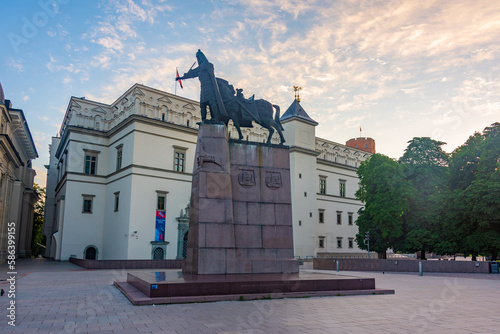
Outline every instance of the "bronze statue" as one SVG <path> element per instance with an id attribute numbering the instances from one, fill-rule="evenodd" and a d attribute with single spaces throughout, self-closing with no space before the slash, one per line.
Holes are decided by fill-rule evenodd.
<path id="1" fill-rule="evenodd" d="M 252 121 L 254 121 L 269 131 L 267 143 L 270 144 L 275 128 L 278 132 L 281 140 L 280 144 L 284 144 L 283 128 L 280 122 L 280 107 L 262 99 L 256 100 L 253 98 L 247 99 L 243 96 L 242 89 L 237 89 L 235 94 L 234 87 L 225 80 L 220 78 L 215 78 L 214 67 L 199 49 L 196 55 L 198 63 L 198 67 L 190 70 L 181 77 L 177 77 L 176 80 L 180 80 L 197 77 L 199 78 L 201 86 L 200 99 L 200 105 L 202 121 L 207 122 L 206 118 L 207 114 L 207 106 L 209 107 L 211 116 L 210 122 L 221 122 L 227 125 L 230 119 L 231 119 L 238 132 L 240 141 L 244 138 L 241 132 L 241 127 L 252 127 Z M 276 111 L 273 119 L 274 106 Z"/>
<path id="2" fill-rule="evenodd" d="M 227 112 L 238 132 L 239 138 L 241 141 L 243 138 L 240 127 L 253 127 L 252 122 L 253 121 L 265 128 L 269 131 L 267 143 L 270 144 L 272 136 L 274 132 L 273 128 L 278 131 L 280 138 L 280 144 L 284 144 L 285 140 L 282 132 L 283 128 L 280 122 L 280 108 L 263 99 L 254 100 L 253 96 L 249 99 L 245 99 L 241 89 L 236 89 L 236 96 L 235 94 L 234 87 L 225 80 L 220 78 L 216 78 L 220 90 L 221 96 Z M 276 110 L 273 120 L 273 106 Z"/>
<path id="3" fill-rule="evenodd" d="M 202 121 L 206 121 L 207 111 L 207 106 L 209 107 L 212 121 L 218 121 L 223 122 L 229 118 L 224 107 L 217 83 L 215 79 L 214 68 L 213 64 L 209 62 L 205 55 L 199 49 L 196 55 L 198 65 L 195 69 L 192 68 L 181 77 L 177 77 L 176 80 L 180 80 L 198 77 L 201 85 L 200 96 L 200 105 Z"/>

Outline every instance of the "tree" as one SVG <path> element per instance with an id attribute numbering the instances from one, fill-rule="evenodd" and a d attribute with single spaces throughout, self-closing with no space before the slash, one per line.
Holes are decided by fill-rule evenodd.
<path id="1" fill-rule="evenodd" d="M 45 245 L 45 240 L 46 238 L 43 234 L 43 221 L 44 217 L 45 197 L 45 188 L 41 187 L 35 183 L 33 186 L 34 191 L 38 194 L 39 200 L 35 203 L 33 223 L 32 242 L 32 253 L 36 255 L 43 252 L 43 248 L 38 245 L 40 244 Z"/>
<path id="2" fill-rule="evenodd" d="M 380 258 L 386 258 L 386 250 L 394 247 L 398 240 L 402 235 L 402 217 L 407 209 L 409 193 L 409 190 L 405 181 L 401 166 L 394 160 L 386 156 L 379 154 L 374 154 L 367 160 L 362 162 L 357 172 L 360 180 L 360 186 L 356 194 L 357 199 L 364 203 L 364 207 L 358 211 L 359 216 L 356 222 L 358 226 L 358 233 L 356 236 L 356 241 L 360 249 L 368 249 L 364 242 L 366 232 L 370 232 L 370 250 L 378 252 Z"/>
<path id="3" fill-rule="evenodd" d="M 413 189 L 409 202 L 409 206 L 408 210 L 403 218 L 403 227 L 404 241 L 401 247 L 408 252 L 421 252 L 421 258 L 425 260 L 425 251 L 432 251 L 434 247 L 439 241 L 439 214 L 441 210 L 441 199 L 444 194 L 447 180 L 449 155 L 440 148 L 446 143 L 434 140 L 428 137 L 416 137 L 408 142 L 409 144 L 399 162 L 403 166 L 406 179 Z"/>
<path id="4" fill-rule="evenodd" d="M 469 207 L 466 190 L 471 184 L 477 174 L 484 138 L 483 134 L 475 132 L 464 144 L 453 151 L 450 157 L 449 166 L 449 174 L 447 192 L 442 201 L 443 204 L 441 214 L 442 221 L 439 234 L 440 236 L 439 241 L 435 248 L 438 254 L 454 254 L 459 253 L 472 254 L 474 259 L 480 252 L 480 247 L 481 241 L 476 239 L 480 236 L 474 233 L 474 228 L 472 222 L 471 210 L 465 207 Z"/>
<path id="5" fill-rule="evenodd" d="M 494 123 L 483 131 L 484 140 L 480 143 L 481 153 L 477 167 L 477 172 L 469 186 L 462 193 L 462 197 L 466 205 L 462 206 L 469 212 L 472 233 L 466 239 L 469 245 L 474 245 L 477 251 L 491 255 L 493 259 L 497 259 L 500 248 L 500 123 Z"/>
<path id="6" fill-rule="evenodd" d="M 465 144 L 455 150 L 452 154 L 450 162 L 449 195 L 447 201 L 445 224 L 443 230 L 447 230 L 447 238 L 455 246 L 457 251 L 465 255 L 472 254 L 473 260 L 480 254 L 491 254 L 493 259 L 497 259 L 500 245 L 500 123 L 495 123 L 485 129 L 482 134 L 476 133 L 470 137 Z"/>

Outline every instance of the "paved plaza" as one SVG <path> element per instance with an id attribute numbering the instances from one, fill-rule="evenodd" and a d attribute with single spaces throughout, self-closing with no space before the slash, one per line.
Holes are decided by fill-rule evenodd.
<path id="1" fill-rule="evenodd" d="M 351 276 L 375 277 L 378 288 L 395 289 L 395 295 L 325 297 L 171 305 L 134 306 L 112 285 L 114 281 L 125 281 L 127 270 L 86 270 L 67 262 L 53 262 L 42 259 L 18 260 L 15 303 L 16 327 L 9 326 L 7 316 L 10 299 L 7 293 L 0 297 L 0 333 L 214 333 L 236 334 L 243 333 L 439 333 L 496 333 L 500 331 L 500 275 L 484 274 L 425 274 L 421 277 L 416 274 L 365 272 L 339 272 Z M 0 269 L 0 287 L 8 291 L 7 268 L 4 264 Z M 311 270 L 310 264 L 305 264 L 300 270 Z"/>

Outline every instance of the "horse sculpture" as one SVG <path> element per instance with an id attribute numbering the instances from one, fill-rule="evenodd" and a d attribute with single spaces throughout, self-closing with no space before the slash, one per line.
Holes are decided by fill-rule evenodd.
<path id="1" fill-rule="evenodd" d="M 235 94 L 234 87 L 225 80 L 220 78 L 216 78 L 217 83 L 226 112 L 228 113 L 229 119 L 225 120 L 225 125 L 231 118 L 238 132 L 239 138 L 241 141 L 243 138 L 241 127 L 252 127 L 252 120 L 258 124 L 267 129 L 269 133 L 267 144 L 271 144 L 271 139 L 275 128 L 278 132 L 281 140 L 280 145 L 282 145 L 285 141 L 282 131 L 284 130 L 280 122 L 280 108 L 263 99 L 256 100 L 252 99 L 245 99 L 241 89 L 237 89 Z M 276 111 L 273 119 L 274 108 Z"/>

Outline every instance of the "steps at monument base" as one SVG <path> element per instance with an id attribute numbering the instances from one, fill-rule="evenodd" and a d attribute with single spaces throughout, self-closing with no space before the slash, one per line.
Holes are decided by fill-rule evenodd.
<path id="1" fill-rule="evenodd" d="M 178 270 L 168 270 L 155 272 L 150 271 L 132 272 L 128 273 L 127 282 L 115 282 L 115 286 L 135 305 L 142 305 L 218 301 L 267 299 L 291 297 L 339 296 L 352 295 L 385 294 L 394 294 L 394 290 L 380 289 L 375 289 L 375 279 L 317 273 L 303 272 L 292 274 L 248 274 L 226 275 L 184 275 Z"/>
<path id="2" fill-rule="evenodd" d="M 375 289 L 375 278 L 359 278 L 346 276 L 312 273 L 284 274 L 247 274 L 225 275 L 186 275 L 178 270 L 168 270 L 155 272 L 130 272 L 127 276 L 127 281 L 148 297 L 168 297 L 242 294 L 288 292 L 334 291 Z"/>

